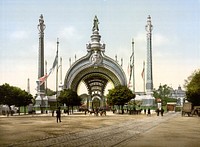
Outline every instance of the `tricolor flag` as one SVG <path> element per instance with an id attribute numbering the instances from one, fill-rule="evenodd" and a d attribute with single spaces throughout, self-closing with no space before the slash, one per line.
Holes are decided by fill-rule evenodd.
<path id="1" fill-rule="evenodd" d="M 35 89 L 37 91 L 38 91 L 40 86 L 44 84 L 48 77 L 48 75 L 46 73 L 45 75 L 39 78 L 37 82 L 36 80 L 37 86 Z"/>
<path id="2" fill-rule="evenodd" d="M 54 69 L 58 63 L 58 50 L 57 50 L 55 59 L 54 60 L 53 65 L 49 72 L 48 77 Z"/>
<path id="3" fill-rule="evenodd" d="M 46 82 L 47 79 L 52 72 L 56 66 L 57 64 L 58 66 L 58 45 L 59 43 L 57 38 L 57 47 L 56 56 L 53 63 L 51 70 L 50 68 L 48 75 L 47 73 L 43 76 L 39 78 L 38 77 L 38 81 L 36 81 L 38 86 L 37 87 L 36 89 L 38 90 L 41 85 L 45 82 Z"/>
<path id="4" fill-rule="evenodd" d="M 40 81 L 39 85 L 41 85 L 47 80 L 48 76 L 46 73 L 44 76 L 39 78 L 39 83 Z"/>
<path id="5" fill-rule="evenodd" d="M 50 69 L 48 74 L 46 74 L 38 79 L 39 81 L 39 85 L 42 85 L 47 79 L 54 69 L 58 63 L 58 49 L 56 55 L 56 56 L 54 60 L 52 68 Z"/>
<path id="6" fill-rule="evenodd" d="M 145 66 L 145 60 L 143 63 L 143 69 L 141 75 L 144 80 L 145 76 L 144 78 Z"/>
<path id="7" fill-rule="evenodd" d="M 144 80 L 144 67 L 141 74 L 141 75 Z"/>
<path id="8" fill-rule="evenodd" d="M 132 46 L 132 54 L 131 53 L 130 59 L 129 72 L 130 72 L 129 77 L 129 87 L 131 87 L 131 82 L 132 74 L 134 74 L 133 71 L 134 73 L 133 69 L 134 71 L 134 48 L 133 47 L 135 46 Z M 134 41 L 132 41 L 132 45 L 134 44 Z M 133 78 L 134 80 L 134 77 Z M 133 82 L 133 84 L 134 84 L 134 83 Z"/>

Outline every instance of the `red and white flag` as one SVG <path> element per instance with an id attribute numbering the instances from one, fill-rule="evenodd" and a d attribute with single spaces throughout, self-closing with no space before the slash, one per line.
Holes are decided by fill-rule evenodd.
<path id="1" fill-rule="evenodd" d="M 40 85 L 41 85 L 47 80 L 48 76 L 46 73 L 44 76 L 39 78 Z"/>

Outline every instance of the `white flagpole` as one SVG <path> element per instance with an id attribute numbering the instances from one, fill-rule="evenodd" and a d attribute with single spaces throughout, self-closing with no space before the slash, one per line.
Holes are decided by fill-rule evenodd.
<path id="1" fill-rule="evenodd" d="M 60 57 L 60 85 L 62 85 L 62 57 Z"/>
<path id="2" fill-rule="evenodd" d="M 143 83 L 144 93 L 145 95 L 145 61 L 143 61 L 143 71 L 144 69 L 143 74 Z"/>
<path id="3" fill-rule="evenodd" d="M 59 39 L 57 37 L 57 55 L 56 53 L 57 59 L 56 72 L 56 99 L 57 101 L 58 93 L 58 49 L 59 43 Z"/>
<path id="4" fill-rule="evenodd" d="M 134 39 L 132 39 L 132 66 L 133 80 L 133 93 L 135 93 L 135 73 L 134 60 Z"/>
<path id="5" fill-rule="evenodd" d="M 45 73 L 47 76 L 47 61 L 45 59 Z M 47 79 L 46 77 L 46 82 L 45 86 L 46 90 L 46 96 L 47 94 Z"/>
<path id="6" fill-rule="evenodd" d="M 69 65 L 71 68 L 71 56 L 69 59 Z"/>

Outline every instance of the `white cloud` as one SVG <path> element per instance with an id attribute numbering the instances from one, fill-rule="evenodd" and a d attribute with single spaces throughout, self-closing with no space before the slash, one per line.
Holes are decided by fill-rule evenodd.
<path id="1" fill-rule="evenodd" d="M 161 83 L 176 86 L 182 83 L 193 70 L 199 67 L 199 51 L 200 47 L 198 41 L 199 33 L 192 34 L 193 31 L 200 32 L 197 23 L 199 12 L 198 7 L 192 6 L 197 2 L 187 2 L 192 5 L 187 5 L 188 10 L 184 5 L 178 5 L 174 7 L 173 3 L 164 3 L 159 5 L 158 9 L 151 6 L 143 2 L 135 2 L 140 5 L 133 5 L 129 1 L 125 2 L 122 9 L 119 9 L 122 3 L 112 2 L 109 1 L 108 5 L 99 5 L 99 2 L 87 5 L 77 5 L 77 2 L 63 2 L 61 6 L 57 5 L 52 12 L 53 3 L 46 2 L 45 12 L 43 7 L 38 5 L 31 5 L 31 9 L 25 13 L 22 11 L 13 11 L 17 9 L 11 9 L 11 5 L 5 5 L 1 19 L 2 25 L 1 38 L 1 63 L 0 83 L 7 82 L 26 89 L 27 83 L 27 78 L 30 78 L 33 94 L 35 94 L 34 89 L 36 85 L 38 62 L 38 50 L 39 46 L 38 39 L 38 31 L 36 27 L 38 23 L 38 12 L 45 13 L 45 22 L 48 27 L 45 31 L 45 58 L 48 62 L 48 69 L 52 66 L 56 52 L 56 37 L 59 37 L 60 42 L 59 47 L 59 56 L 63 56 L 63 79 L 69 67 L 69 56 L 73 62 L 75 53 L 78 59 L 87 53 L 85 45 L 90 40 L 91 30 L 91 23 L 95 13 L 100 17 L 102 38 L 106 44 L 106 54 L 115 59 L 116 53 L 119 61 L 122 57 L 124 62 L 123 67 L 126 73 L 131 51 L 131 45 L 130 38 L 134 36 L 135 46 L 135 69 L 136 91 L 143 91 L 143 82 L 141 76 L 143 65 L 143 60 L 146 60 L 146 32 L 144 28 L 146 21 L 147 12 L 153 16 L 153 24 L 156 28 L 152 35 L 153 61 L 154 83 L 155 87 Z M 51 89 L 55 89 L 55 72 L 48 78 L 48 85 Z M 18 9 L 30 8 L 25 5 L 13 5 Z M 178 25 L 185 21 L 187 25 Z M 11 29 L 16 31 L 10 33 Z M 164 16 L 174 16 L 172 17 L 162 17 Z M 25 19 L 26 15 L 30 18 Z M 168 12 L 169 8 L 173 10 Z M 38 10 L 36 12 L 34 8 Z M 186 14 L 186 17 L 182 17 Z M 195 15 L 195 17 L 189 17 Z"/>
<path id="2" fill-rule="evenodd" d="M 146 42 L 146 34 L 143 32 L 141 32 L 137 34 L 135 38 L 134 37 L 135 42 L 143 43 Z"/>
<path id="3" fill-rule="evenodd" d="M 27 32 L 23 31 L 14 31 L 16 32 L 12 32 L 10 36 L 12 38 L 10 39 L 14 39 L 21 40 L 27 38 L 29 36 Z"/>
<path id="4" fill-rule="evenodd" d="M 80 39 L 81 37 L 77 30 L 76 31 L 75 27 L 71 26 L 68 26 L 64 28 L 65 29 L 60 30 L 59 36 L 60 38 L 64 38 L 68 40 L 69 39 Z"/>
<path id="5" fill-rule="evenodd" d="M 168 43 L 169 43 L 169 41 L 167 37 L 161 34 L 153 34 L 153 40 L 154 44 L 153 45 L 154 47 L 158 47 L 162 46 L 162 47 Z"/>

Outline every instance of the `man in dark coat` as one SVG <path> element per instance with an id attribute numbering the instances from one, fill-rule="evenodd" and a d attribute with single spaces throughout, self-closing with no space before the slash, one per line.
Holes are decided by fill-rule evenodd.
<path id="1" fill-rule="evenodd" d="M 57 123 L 59 122 L 57 121 L 61 122 L 61 111 L 59 106 L 58 109 L 56 111 Z"/>
<path id="2" fill-rule="evenodd" d="M 151 116 L 151 112 L 150 108 L 148 108 L 148 112 L 147 116 Z"/>
<path id="3" fill-rule="evenodd" d="M 164 110 L 165 109 L 161 108 L 161 116 L 163 116 Z"/>

